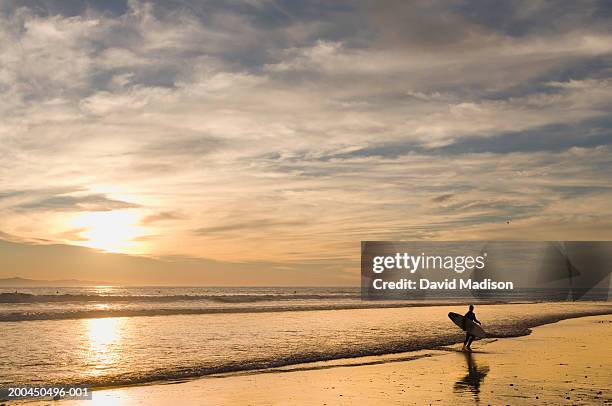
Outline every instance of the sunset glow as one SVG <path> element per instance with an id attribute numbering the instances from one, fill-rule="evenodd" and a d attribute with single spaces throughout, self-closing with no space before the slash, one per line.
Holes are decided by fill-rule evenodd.
<path id="1" fill-rule="evenodd" d="M 131 211 L 107 211 L 105 212 L 88 212 L 82 213 L 74 219 L 72 226 L 79 230 L 78 235 L 84 239 L 78 242 L 81 245 L 97 249 L 108 252 L 125 253 L 136 253 L 145 248 L 144 244 L 135 240 L 145 234 L 144 228 L 138 225 L 139 217 L 138 213 Z"/>

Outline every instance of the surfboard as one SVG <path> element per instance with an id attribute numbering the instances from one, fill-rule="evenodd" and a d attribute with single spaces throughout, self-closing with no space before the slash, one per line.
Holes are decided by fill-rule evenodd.
<path id="1" fill-rule="evenodd" d="M 482 338 L 486 337 L 486 333 L 481 326 L 468 319 L 465 322 L 465 330 L 463 329 L 464 323 L 464 316 L 453 312 L 449 312 L 448 316 L 453 323 L 463 330 L 477 337 Z"/>

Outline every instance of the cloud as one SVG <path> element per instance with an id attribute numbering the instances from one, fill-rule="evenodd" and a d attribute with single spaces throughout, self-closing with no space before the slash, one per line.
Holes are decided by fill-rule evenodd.
<path id="1" fill-rule="evenodd" d="M 431 199 L 431 201 L 438 203 L 442 203 L 452 199 L 455 194 L 453 193 L 449 193 L 445 194 L 439 195 Z"/>
<path id="2" fill-rule="evenodd" d="M 267 232 L 273 229 L 284 228 L 292 228 L 302 226 L 307 223 L 303 221 L 281 221 L 273 219 L 260 219 L 252 221 L 240 223 L 232 223 L 216 226 L 212 226 L 199 228 L 194 231 L 195 234 L 203 235 L 207 236 L 212 235 L 233 232 L 239 232 L 256 230 L 260 232 L 263 228 Z"/>
<path id="3" fill-rule="evenodd" d="M 164 211 L 151 214 L 143 218 L 141 222 L 142 224 L 147 225 L 159 222 L 171 220 L 182 220 L 186 218 L 186 216 L 179 212 L 173 211 Z"/>
<path id="4" fill-rule="evenodd" d="M 217 151 L 223 143 L 221 139 L 204 135 L 184 137 L 186 136 L 171 137 L 175 139 L 165 140 L 155 144 L 149 144 L 134 152 L 142 156 L 157 157 L 163 157 L 175 159 L 185 156 L 190 156 L 194 157 L 207 155 Z"/>
<path id="5" fill-rule="evenodd" d="M 151 254 L 201 256 L 217 259 L 282 262 L 350 258 L 357 266 L 355 242 L 364 239 L 511 237 L 536 234 L 558 240 L 594 236 L 611 238 L 608 180 L 612 177 L 610 134 L 612 33 L 608 4 L 594 0 L 565 6 L 552 2 L 500 2 L 494 9 L 463 2 L 408 2 L 323 4 L 280 2 L 146 2 L 133 0 L 121 5 L 103 2 L 86 6 L 57 2 L 0 6 L 0 211 L 5 232 L 25 238 L 52 239 L 69 232 L 70 211 L 135 209 L 152 239 L 148 245 Z M 504 221 L 513 215 L 511 228 Z"/>
<path id="6" fill-rule="evenodd" d="M 98 194 L 89 194 L 80 196 L 62 195 L 50 196 L 35 200 L 32 200 L 12 206 L 13 209 L 24 211 L 36 211 L 40 210 L 45 211 L 107 211 L 123 209 L 136 208 L 140 207 L 140 205 L 110 198 L 104 195 Z"/>
<path id="7" fill-rule="evenodd" d="M 78 228 L 67 230 L 60 233 L 55 237 L 61 241 L 80 242 L 85 242 L 89 240 L 81 235 L 88 230 L 87 226 Z"/>

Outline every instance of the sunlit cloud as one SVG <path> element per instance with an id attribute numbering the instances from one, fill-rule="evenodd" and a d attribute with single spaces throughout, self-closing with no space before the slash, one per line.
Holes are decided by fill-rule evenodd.
<path id="1" fill-rule="evenodd" d="M 145 235 L 146 229 L 139 225 L 140 217 L 138 213 L 133 211 L 116 211 L 96 212 L 85 212 L 76 216 L 72 222 L 72 226 L 78 230 L 78 239 L 73 243 L 110 252 L 116 252 L 137 253 L 142 251 L 142 245 L 137 239 Z"/>

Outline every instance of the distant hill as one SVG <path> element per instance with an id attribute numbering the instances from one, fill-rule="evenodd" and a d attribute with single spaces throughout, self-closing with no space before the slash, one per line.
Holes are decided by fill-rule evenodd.
<path id="1" fill-rule="evenodd" d="M 38 286 L 43 287 L 47 286 L 58 287 L 85 286 L 97 286 L 112 285 L 114 284 L 100 281 L 87 281 L 74 279 L 56 280 L 39 280 L 16 277 L 0 279 L 0 287 L 36 287 Z"/>

